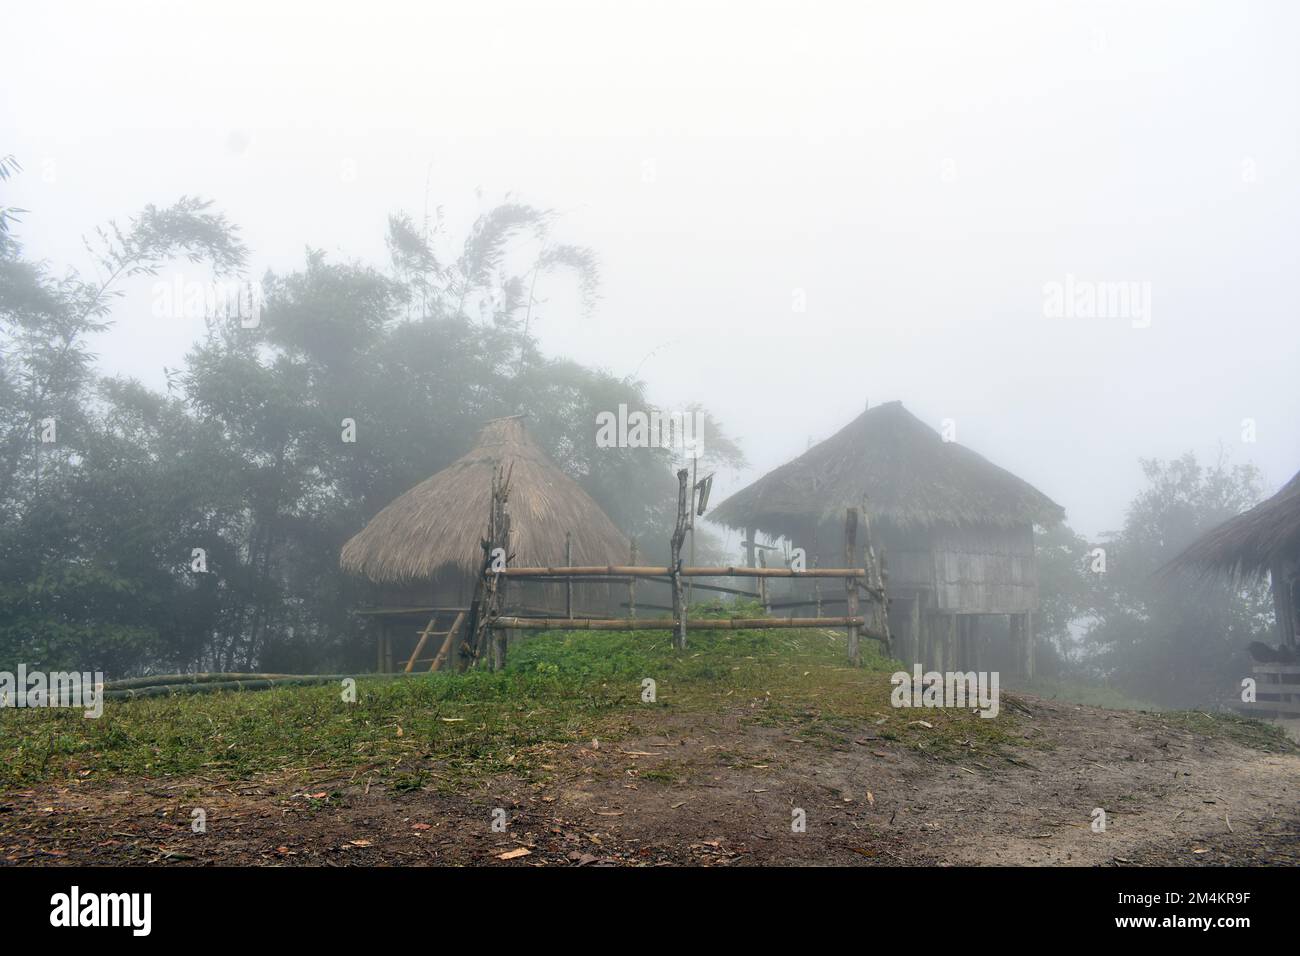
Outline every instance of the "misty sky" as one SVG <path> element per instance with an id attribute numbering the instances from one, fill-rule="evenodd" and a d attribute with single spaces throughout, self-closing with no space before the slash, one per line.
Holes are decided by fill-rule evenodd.
<path id="1" fill-rule="evenodd" d="M 0 102 L 0 155 L 13 152 L 26 170 L 3 190 L 4 203 L 29 209 L 16 231 L 32 255 L 93 269 L 79 238 L 100 222 L 190 194 L 209 198 L 244 230 L 254 275 L 300 267 L 306 245 L 383 266 L 387 214 L 441 205 L 450 237 L 507 194 L 563 213 L 557 236 L 595 248 L 603 260 L 603 300 L 585 316 L 565 280 L 552 280 L 535 326 L 545 352 L 642 378 L 659 406 L 704 402 L 741 440 L 752 467 L 715 487 L 715 500 L 837 430 L 870 403 L 899 399 L 926 422 L 955 421 L 958 440 L 1027 479 L 1066 508 L 1071 525 L 1089 536 L 1118 526 L 1140 479 L 1137 457 L 1196 453 L 1260 465 L 1271 493 L 1300 467 L 1296 268 L 1300 219 L 1300 7 L 1292 3 L 765 3 L 223 2 L 196 4 L 8 3 L 3 14 L 5 93 Z M 102 368 L 162 386 L 162 366 L 177 367 L 202 323 L 156 319 L 143 283 L 120 304 L 115 328 L 95 342 Z M 1150 327 L 1119 317 L 1047 317 L 1044 286 L 1067 278 L 1150 283 Z M 1241 441 L 1245 418 L 1256 421 L 1256 442 Z"/>

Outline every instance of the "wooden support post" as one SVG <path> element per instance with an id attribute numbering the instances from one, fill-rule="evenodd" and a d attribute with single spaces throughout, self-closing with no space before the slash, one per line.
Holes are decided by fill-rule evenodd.
<path id="1" fill-rule="evenodd" d="M 686 649 L 686 623 L 687 611 L 684 600 L 681 570 L 682 566 L 681 552 L 686 532 L 689 505 L 688 494 L 689 470 L 682 469 L 677 472 L 679 483 L 679 496 L 676 526 L 670 541 L 670 548 L 672 575 L 673 612 L 676 625 L 675 643 L 679 652 Z"/>
<path id="2" fill-rule="evenodd" d="M 1035 675 L 1035 637 L 1033 625 L 1033 612 L 1026 612 L 1024 616 L 1025 622 L 1024 626 L 1026 650 L 1026 678 L 1033 681 Z"/>
<path id="3" fill-rule="evenodd" d="M 933 625 L 932 616 L 927 609 L 922 608 L 920 616 L 918 639 L 917 662 L 921 663 L 923 670 L 928 669 L 932 658 L 932 637 Z"/>
<path id="4" fill-rule="evenodd" d="M 919 591 L 909 604 L 910 619 L 909 624 L 909 649 L 912 653 L 914 661 L 923 662 L 923 654 L 921 628 L 921 593 Z"/>
<path id="5" fill-rule="evenodd" d="M 887 655 L 892 653 L 888 603 L 886 591 L 886 578 L 884 550 L 882 544 L 878 554 L 872 539 L 869 512 L 865 495 L 861 507 L 863 539 L 863 566 L 866 572 L 865 583 L 873 600 L 873 617 L 875 621 L 874 630 L 884 635 L 883 640 L 883 649 Z"/>
<path id="6" fill-rule="evenodd" d="M 747 539 L 745 543 L 746 549 L 746 566 L 752 568 L 756 567 L 755 554 L 755 544 L 757 529 L 752 527 L 746 530 Z"/>
<path id="7" fill-rule="evenodd" d="M 760 601 L 763 606 L 764 614 L 771 614 L 771 608 L 768 595 L 768 590 L 767 577 L 759 578 L 759 583 Z M 765 552 L 759 551 L 758 558 L 760 567 L 766 569 L 767 566 Z"/>
<path id="8" fill-rule="evenodd" d="M 629 615 L 634 621 L 637 615 L 636 610 L 637 577 L 633 576 L 628 579 L 628 597 Z M 635 567 L 638 559 L 638 547 L 634 538 L 631 543 L 630 554 L 630 564 Z"/>
<path id="9" fill-rule="evenodd" d="M 1021 614 L 1009 614 L 1008 619 L 1009 648 L 1012 671 L 1018 676 L 1023 676 L 1024 665 L 1023 644 L 1023 618 Z"/>
<path id="10" fill-rule="evenodd" d="M 573 578 L 567 578 L 565 583 L 566 591 L 566 616 L 573 619 Z M 565 560 L 566 566 L 572 566 L 572 535 L 571 531 L 566 531 L 565 542 Z"/>
<path id="11" fill-rule="evenodd" d="M 858 510 L 854 508 L 847 508 L 846 515 L 844 550 L 845 567 L 852 567 L 854 563 L 854 553 L 856 549 L 856 539 L 858 520 Z M 858 627 L 852 624 L 847 627 L 848 658 L 851 665 L 859 666 L 861 662 Z M 854 618 L 858 617 L 858 582 L 856 578 L 846 578 L 847 617 Z"/>
<path id="12" fill-rule="evenodd" d="M 822 614 L 822 599 L 820 582 L 820 578 L 814 577 L 814 589 L 816 616 L 821 618 Z M 818 564 L 818 558 L 815 556 L 813 560 L 813 567 L 816 568 Z"/>

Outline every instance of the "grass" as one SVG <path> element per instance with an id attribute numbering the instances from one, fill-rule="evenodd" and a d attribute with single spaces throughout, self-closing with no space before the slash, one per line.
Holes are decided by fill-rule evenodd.
<path id="1" fill-rule="evenodd" d="M 355 703 L 344 702 L 340 688 L 328 685 L 105 702 L 103 717 L 89 721 L 77 710 L 0 709 L 0 790 L 68 779 L 192 776 L 239 779 L 258 773 L 288 770 L 374 773 L 389 789 L 457 788 L 476 778 L 507 771 L 529 778 L 545 770 L 556 747 L 656 732 L 666 718 L 727 712 L 828 748 L 880 741 L 905 746 L 942 760 L 993 754 L 1009 744 L 1024 746 L 1017 716 L 1005 704 L 999 720 L 982 719 L 969 711 L 892 709 L 889 676 L 900 665 L 876 655 L 873 642 L 864 642 L 864 668 L 846 666 L 842 631 L 692 631 L 688 651 L 677 654 L 665 632 L 563 632 L 538 636 L 514 646 L 506 671 L 423 675 L 396 680 L 357 680 Z M 1190 715 L 1188 726 L 1206 734 L 1220 728 L 1263 745 L 1271 739 L 1252 721 Z M 642 701 L 646 678 L 654 681 L 654 702 Z"/>
<path id="2" fill-rule="evenodd" d="M 1007 681 L 1007 686 L 1017 691 L 1032 694 L 1043 698 L 1115 710 L 1156 711 L 1162 709 L 1153 702 L 1131 697 L 1114 688 L 1080 681 L 1065 681 L 1040 678 L 1030 681 Z"/>
<path id="3" fill-rule="evenodd" d="M 1228 713 L 1209 713 L 1197 711 L 1178 711 L 1159 714 L 1160 718 L 1170 726 L 1196 735 L 1225 737 L 1244 746 L 1270 753 L 1295 753 L 1300 750 L 1279 725 Z"/>

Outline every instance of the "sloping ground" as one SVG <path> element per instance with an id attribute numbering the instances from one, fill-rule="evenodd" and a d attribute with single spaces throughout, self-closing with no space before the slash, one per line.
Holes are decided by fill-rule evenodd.
<path id="1" fill-rule="evenodd" d="M 976 735 L 926 743 L 933 712 L 908 712 L 906 737 L 883 728 L 898 715 L 860 715 L 836 722 L 832 731 L 816 712 L 779 714 L 766 693 L 698 714 L 645 708 L 618 742 L 542 743 L 521 754 L 520 769 L 467 778 L 441 776 L 439 761 L 361 765 L 342 771 L 326 766 L 246 774 L 94 779 L 12 788 L 0 795 L 0 859 L 7 863 L 344 865 L 493 864 L 505 865 L 1022 864 L 1029 865 L 1300 864 L 1300 755 L 1272 739 L 1253 740 L 1249 723 L 1239 733 L 1204 733 L 1197 717 L 1108 711 L 1034 698 L 1002 698 L 1015 709 L 1012 738 L 991 749 Z M 191 832 L 193 809 L 206 811 L 206 833 Z M 1106 810 L 1106 832 L 1092 831 L 1094 808 Z M 806 831 L 792 832 L 796 811 L 804 811 Z"/>

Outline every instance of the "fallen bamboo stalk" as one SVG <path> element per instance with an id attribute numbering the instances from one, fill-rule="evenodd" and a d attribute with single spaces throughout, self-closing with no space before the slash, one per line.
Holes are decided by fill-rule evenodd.
<path id="1" fill-rule="evenodd" d="M 158 685 L 127 689 L 104 690 L 103 695 L 104 699 L 116 700 L 233 691 L 253 691 L 284 687 L 307 686 L 334 683 L 350 678 L 357 679 L 393 679 L 415 676 L 402 673 L 383 674 L 333 675 L 305 675 L 275 678 Z"/>
<path id="2" fill-rule="evenodd" d="M 105 691 L 120 690 L 162 685 L 193 684 L 254 680 L 279 680 L 311 675 L 302 675 L 267 673 L 213 672 L 201 672 L 190 674 L 177 674 L 155 675 L 106 681 L 103 686 Z"/>

